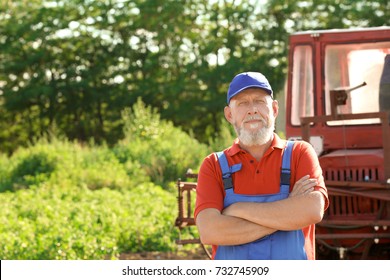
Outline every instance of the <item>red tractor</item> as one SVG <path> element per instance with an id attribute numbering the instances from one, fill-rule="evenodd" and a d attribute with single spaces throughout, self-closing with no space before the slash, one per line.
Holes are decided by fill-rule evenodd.
<path id="1" fill-rule="evenodd" d="M 290 36 L 288 79 L 286 98 L 286 138 L 300 138 L 312 143 L 317 151 L 330 197 L 330 205 L 323 220 L 317 227 L 316 233 L 318 259 L 390 259 L 390 129 L 389 122 L 390 100 L 390 27 L 350 30 L 331 30 L 296 33 Z"/>
<path id="2" fill-rule="evenodd" d="M 290 139 L 302 139 L 311 143 L 317 152 L 330 197 L 330 204 L 322 222 L 316 226 L 317 259 L 390 259 L 390 70 L 390 27 L 379 27 L 348 30 L 330 30 L 299 32 L 291 35 L 289 45 L 289 61 L 286 97 L 286 137 Z M 196 190 L 196 182 L 183 182 L 178 180 L 179 215 L 175 224 L 180 228 L 194 225 L 191 193 Z M 178 240 L 179 244 L 199 243 L 198 239 Z"/>

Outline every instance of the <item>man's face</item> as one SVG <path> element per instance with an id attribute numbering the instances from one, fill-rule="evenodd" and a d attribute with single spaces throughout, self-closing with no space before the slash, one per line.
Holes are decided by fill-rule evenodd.
<path id="1" fill-rule="evenodd" d="M 276 117 L 278 112 L 278 108 L 277 101 L 273 100 L 269 94 L 263 90 L 258 88 L 248 88 L 232 98 L 229 105 L 225 109 L 225 117 L 234 127 L 241 143 L 247 146 L 261 145 L 272 139 Z"/>

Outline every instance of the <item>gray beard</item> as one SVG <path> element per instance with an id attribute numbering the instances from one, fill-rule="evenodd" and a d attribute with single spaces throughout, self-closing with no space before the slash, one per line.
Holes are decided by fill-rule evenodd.
<path id="1" fill-rule="evenodd" d="M 264 126 L 258 130 L 252 133 L 242 127 L 235 127 L 236 132 L 239 140 L 243 145 L 248 146 L 262 145 L 266 143 L 271 139 L 272 139 L 273 131 L 274 129 L 272 125 L 268 126 Z"/>

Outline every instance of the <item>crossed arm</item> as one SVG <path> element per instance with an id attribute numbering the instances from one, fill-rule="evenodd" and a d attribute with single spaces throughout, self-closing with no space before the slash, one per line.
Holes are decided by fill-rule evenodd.
<path id="1" fill-rule="evenodd" d="M 278 230 L 296 230 L 321 221 L 323 214 L 325 201 L 323 195 L 318 191 L 314 191 L 317 181 L 308 177 L 310 176 L 305 176 L 296 182 L 292 191 L 287 199 L 265 203 L 243 202 L 236 203 L 224 209 L 221 214 L 219 210 L 212 208 L 204 209 L 198 215 L 196 221 L 202 243 L 206 244 L 223 245 L 235 245 L 248 243 L 270 234 Z"/>

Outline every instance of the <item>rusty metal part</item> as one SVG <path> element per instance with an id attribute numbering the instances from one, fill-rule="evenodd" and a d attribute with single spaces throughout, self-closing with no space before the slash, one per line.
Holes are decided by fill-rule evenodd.
<path id="1" fill-rule="evenodd" d="M 191 226 L 195 225 L 195 221 L 193 217 L 192 216 L 192 207 L 191 203 L 192 199 L 192 193 L 195 192 L 196 187 L 197 183 L 195 182 L 183 182 L 179 179 L 177 182 L 178 196 L 177 198 L 178 202 L 178 217 L 176 218 L 175 225 L 181 229 L 187 226 Z M 184 204 L 186 204 L 186 213 L 184 209 L 184 208 Z"/>
<path id="2" fill-rule="evenodd" d="M 389 112 L 385 111 L 381 112 L 364 113 L 356 114 L 341 114 L 320 116 L 306 117 L 301 117 L 301 122 L 302 140 L 309 142 L 310 136 L 310 125 L 313 123 L 322 123 L 330 121 L 343 120 L 367 119 L 374 118 L 379 118 L 381 121 L 382 133 L 383 155 L 385 180 L 388 180 L 390 177 L 390 132 L 388 120 L 389 120 Z"/>

